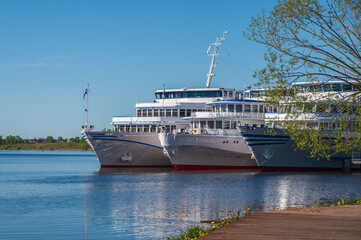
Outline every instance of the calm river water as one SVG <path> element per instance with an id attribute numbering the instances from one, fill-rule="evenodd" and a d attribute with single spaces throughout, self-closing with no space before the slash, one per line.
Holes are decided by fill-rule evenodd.
<path id="1" fill-rule="evenodd" d="M 213 219 L 225 215 L 226 211 L 250 208 L 254 212 L 266 209 L 283 208 L 290 206 L 309 206 L 317 202 L 335 200 L 338 194 L 349 199 L 361 197 L 361 173 L 269 173 L 235 172 L 224 171 L 220 172 L 174 172 L 170 169 L 138 170 L 100 171 L 96 156 L 91 152 L 45 151 L 0 151 L 0 239 L 158 239 L 174 236 L 189 226 L 203 220 Z"/>

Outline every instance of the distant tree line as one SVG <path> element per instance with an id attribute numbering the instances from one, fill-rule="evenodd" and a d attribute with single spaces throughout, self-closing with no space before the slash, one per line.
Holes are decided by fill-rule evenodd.
<path id="1" fill-rule="evenodd" d="M 49 136 L 45 138 L 40 138 L 24 139 L 19 136 L 14 136 L 10 135 L 5 138 L 5 139 L 0 134 L 0 145 L 7 145 L 22 144 L 26 144 L 45 143 L 86 143 L 85 139 L 83 138 L 76 137 L 67 139 L 60 136 L 56 139 L 55 139 L 51 136 Z"/>

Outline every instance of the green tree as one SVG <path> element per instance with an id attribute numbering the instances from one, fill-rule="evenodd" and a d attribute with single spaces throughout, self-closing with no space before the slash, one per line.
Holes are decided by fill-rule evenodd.
<path id="1" fill-rule="evenodd" d="M 4 144 L 3 143 L 3 140 L 1 134 L 0 136 L 0 145 Z"/>
<path id="2" fill-rule="evenodd" d="M 54 140 L 52 136 L 48 136 L 45 140 L 46 143 L 50 143 L 54 142 Z"/>
<path id="3" fill-rule="evenodd" d="M 58 142 L 64 141 L 62 137 L 60 135 L 57 139 Z"/>
<path id="4" fill-rule="evenodd" d="M 299 148 L 309 150 L 312 156 L 330 157 L 339 152 L 351 153 L 361 149 L 361 142 L 360 135 L 361 129 L 359 116 L 361 111 L 360 101 L 361 87 L 361 2 L 357 0 L 282 0 L 269 12 L 263 11 L 260 15 L 254 17 L 244 35 L 249 39 L 265 46 L 267 50 L 265 54 L 266 68 L 254 72 L 259 81 L 258 85 L 268 90 L 267 98 L 270 104 L 276 105 L 281 104 L 285 113 L 287 113 L 286 120 L 282 122 Z M 304 92 L 321 91 L 320 82 L 326 85 L 335 81 L 352 86 L 353 90 L 342 94 L 336 91 L 332 94 L 320 94 L 311 96 Z M 318 119 L 333 119 L 333 123 L 326 122 L 316 127 L 304 127 L 311 125 Z M 296 82 L 306 82 L 310 88 L 297 87 Z M 310 117 L 305 116 L 313 110 L 317 112 Z M 347 130 L 354 129 L 354 133 Z M 323 110 L 321 106 L 326 106 Z"/>

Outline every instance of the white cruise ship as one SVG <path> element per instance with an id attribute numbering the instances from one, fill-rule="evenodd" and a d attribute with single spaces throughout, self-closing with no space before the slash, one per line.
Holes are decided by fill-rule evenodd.
<path id="1" fill-rule="evenodd" d="M 243 93 L 243 97 L 239 99 L 219 100 L 208 103 L 212 107 L 212 111 L 206 112 L 196 112 L 186 119 L 189 119 L 190 123 L 189 133 L 160 133 L 159 136 L 161 144 L 164 149 L 167 156 L 169 156 L 174 170 L 196 170 L 219 169 L 258 169 L 258 165 L 254 158 L 252 158 L 252 153 L 236 128 L 237 125 L 257 127 L 264 127 L 264 114 L 266 110 L 265 103 L 259 99 L 259 94 L 263 91 L 257 90 L 248 90 Z"/>
<path id="2" fill-rule="evenodd" d="M 116 116 L 112 118 L 113 132 L 108 132 L 92 131 L 86 123 L 83 133 L 95 152 L 102 167 L 171 167 L 171 163 L 168 157 L 163 154 L 163 149 L 158 138 L 158 134 L 161 130 L 168 133 L 175 132 L 184 132 L 188 126 L 188 120 L 184 117 L 189 117 L 195 112 L 204 112 L 211 111 L 212 107 L 206 103 L 219 100 L 240 99 L 240 93 L 234 89 L 226 88 L 210 88 L 211 79 L 214 75 L 213 71 L 215 64 L 215 59 L 218 54 L 218 46 L 222 44 L 226 33 L 222 37 L 218 37 L 216 42 L 211 44 L 213 50 L 211 54 L 212 60 L 207 78 L 206 88 L 199 88 L 161 89 L 155 91 L 155 98 L 153 102 L 147 103 L 137 103 L 136 108 L 137 116 L 133 117 L 126 117 Z"/>
<path id="3" fill-rule="evenodd" d="M 337 171 L 355 169 L 360 170 L 360 164 L 353 164 L 352 157 L 341 153 L 329 159 L 322 158 L 318 159 L 309 157 L 308 151 L 300 150 L 295 147 L 295 143 L 291 140 L 290 136 L 284 128 L 284 122 L 290 121 L 289 114 L 282 111 L 277 113 L 271 112 L 265 114 L 265 121 L 267 128 L 251 127 L 244 127 L 240 126 L 239 130 L 250 148 L 256 159 L 261 171 Z M 299 83 L 295 86 L 304 90 L 300 93 L 310 98 L 314 101 L 318 99 L 329 99 L 335 96 L 342 97 L 346 97 L 354 92 L 352 86 L 339 81 L 330 82 L 317 84 Z M 316 128 L 321 127 L 331 132 L 337 128 L 337 115 L 340 114 L 336 109 L 328 113 L 318 112 L 321 109 L 330 109 L 329 103 L 324 103 L 324 105 L 315 105 L 313 112 L 299 114 L 296 119 L 292 119 L 293 122 L 299 120 L 305 123 L 305 132 L 308 127 Z M 318 88 L 317 92 L 312 91 L 313 88 Z"/>

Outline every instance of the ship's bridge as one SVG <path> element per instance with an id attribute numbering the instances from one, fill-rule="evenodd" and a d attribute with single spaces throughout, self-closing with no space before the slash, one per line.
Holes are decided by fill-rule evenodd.
<path id="1" fill-rule="evenodd" d="M 174 89 L 156 90 L 155 93 L 155 98 L 156 100 L 163 99 L 187 99 L 191 98 L 193 102 L 195 98 L 217 98 L 221 99 L 234 98 L 239 98 L 240 94 L 239 92 L 234 89 L 230 88 L 196 88 L 194 89 L 182 88 L 180 89 Z"/>

